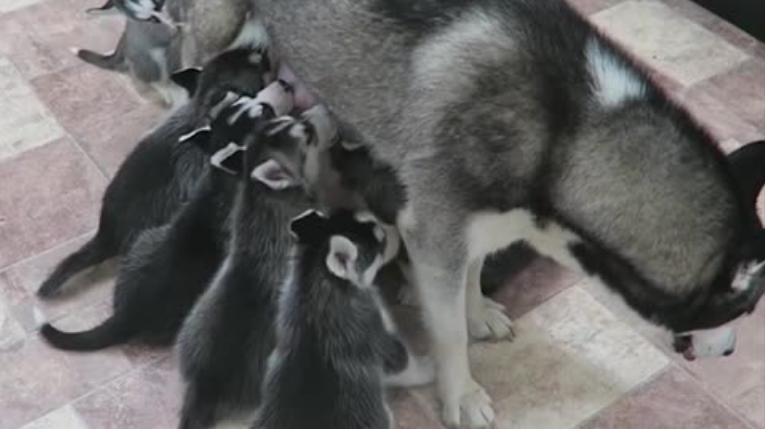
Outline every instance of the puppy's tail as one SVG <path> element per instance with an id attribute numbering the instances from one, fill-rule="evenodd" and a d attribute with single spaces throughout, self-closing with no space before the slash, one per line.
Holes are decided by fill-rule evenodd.
<path id="1" fill-rule="evenodd" d="M 97 67 L 107 70 L 122 72 L 128 71 L 128 67 L 125 56 L 125 48 L 124 35 L 119 41 L 115 50 L 112 54 L 105 55 L 86 49 L 77 49 L 73 52 L 82 60 Z"/>
<path id="2" fill-rule="evenodd" d="M 110 245 L 98 234 L 77 251 L 66 258 L 58 265 L 54 271 L 43 283 L 38 290 L 37 295 L 42 298 L 51 298 L 59 294 L 63 285 L 76 274 L 86 269 L 99 264 L 116 255 L 117 251 Z"/>
<path id="3" fill-rule="evenodd" d="M 93 351 L 102 349 L 127 342 L 131 338 L 133 333 L 128 323 L 114 316 L 102 323 L 102 324 L 90 330 L 72 333 L 63 332 L 49 324 L 44 325 L 40 331 L 45 340 L 54 347 L 59 349 L 71 351 Z"/>

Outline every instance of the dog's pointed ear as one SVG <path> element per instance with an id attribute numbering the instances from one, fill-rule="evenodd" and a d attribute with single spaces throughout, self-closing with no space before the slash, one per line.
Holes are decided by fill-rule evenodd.
<path id="1" fill-rule="evenodd" d="M 181 143 L 188 143 L 193 144 L 206 153 L 210 154 L 213 151 L 210 144 L 212 131 L 210 125 L 205 125 L 181 136 L 178 141 Z"/>
<path id="2" fill-rule="evenodd" d="M 306 243 L 311 242 L 321 235 L 323 229 L 326 223 L 327 219 L 322 213 L 314 209 L 310 209 L 296 217 L 291 221 L 290 230 L 293 236 L 300 242 Z"/>
<path id="3" fill-rule="evenodd" d="M 355 244 L 345 237 L 340 235 L 335 235 L 330 238 L 330 245 L 329 252 L 326 259 L 326 263 L 329 270 L 338 277 L 348 280 L 350 280 L 358 277 L 355 268 L 358 255 L 358 250 Z"/>
<path id="4" fill-rule="evenodd" d="M 214 167 L 233 175 L 240 175 L 244 167 L 244 162 L 245 148 L 232 142 L 222 149 L 218 150 L 211 158 L 211 163 Z"/>
<path id="5" fill-rule="evenodd" d="M 299 185 L 299 182 L 293 178 L 289 171 L 276 161 L 272 159 L 269 159 L 252 170 L 251 174 L 251 178 L 264 184 L 273 190 L 282 190 Z"/>
<path id="6" fill-rule="evenodd" d="M 174 83 L 182 87 L 187 91 L 189 96 L 192 96 L 195 92 L 197 88 L 200 75 L 202 70 L 200 68 L 196 68 L 192 67 L 192 68 L 183 69 L 176 72 L 171 75 L 170 78 Z"/>
<path id="7" fill-rule="evenodd" d="M 736 150 L 728 155 L 728 160 L 732 167 L 732 172 L 738 183 L 748 204 L 755 205 L 758 196 L 765 184 L 765 140 L 747 144 Z"/>

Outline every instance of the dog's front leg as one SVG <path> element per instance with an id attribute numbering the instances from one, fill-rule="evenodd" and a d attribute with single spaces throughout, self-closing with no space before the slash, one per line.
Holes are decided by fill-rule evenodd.
<path id="1" fill-rule="evenodd" d="M 482 387 L 472 377 L 469 365 L 466 302 L 468 261 L 466 255 L 452 255 L 449 250 L 457 247 L 427 245 L 439 242 L 437 237 L 428 234 L 440 232 L 426 227 L 412 217 L 402 216 L 401 229 L 405 243 L 410 252 L 415 281 L 427 329 L 430 335 L 436 367 L 438 395 L 443 408 L 442 415 L 445 424 L 450 428 L 484 429 L 490 427 L 495 417 L 490 398 Z"/>
<path id="2" fill-rule="evenodd" d="M 473 340 L 486 341 L 512 340 L 515 336 L 513 322 L 507 314 L 504 306 L 488 297 L 484 297 L 481 286 L 481 272 L 485 258 L 481 257 L 470 263 L 467 276 L 467 316 L 468 330 Z"/>

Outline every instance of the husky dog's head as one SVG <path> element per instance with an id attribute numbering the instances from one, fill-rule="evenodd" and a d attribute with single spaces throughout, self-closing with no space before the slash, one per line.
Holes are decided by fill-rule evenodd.
<path id="1" fill-rule="evenodd" d="M 328 217 L 313 209 L 293 219 L 290 229 L 301 246 L 313 246 L 321 252 L 321 256 L 325 261 L 326 268 L 332 276 L 345 280 L 360 288 L 371 288 L 375 278 L 384 261 L 387 237 L 385 231 L 373 217 L 364 213 L 356 213 L 350 210 L 338 210 Z"/>
<path id="2" fill-rule="evenodd" d="M 729 155 L 728 159 L 743 202 L 750 209 L 748 223 L 744 227 L 739 242 L 739 247 L 730 258 L 729 268 L 720 273 L 715 283 L 708 292 L 702 296 L 686 311 L 678 311 L 666 324 L 675 332 L 674 349 L 690 361 L 698 357 L 731 355 L 735 351 L 736 343 L 735 323 L 742 317 L 752 313 L 765 291 L 765 232 L 756 212 L 756 201 L 765 181 L 765 141 L 759 141 L 745 146 Z"/>
<path id="3" fill-rule="evenodd" d="M 196 68 L 190 68 L 178 71 L 171 75 L 171 80 L 188 91 L 192 98 L 192 102 L 204 110 L 209 110 L 222 101 L 229 92 L 242 96 L 255 97 L 268 84 L 272 81 L 272 74 L 271 66 L 266 53 L 262 51 L 242 48 L 224 52 L 209 61 L 202 69 Z"/>

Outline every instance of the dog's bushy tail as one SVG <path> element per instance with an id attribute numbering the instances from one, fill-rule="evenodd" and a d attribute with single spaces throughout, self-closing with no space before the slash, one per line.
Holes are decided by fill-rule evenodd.
<path id="1" fill-rule="evenodd" d="M 123 319 L 116 316 L 113 316 L 100 325 L 92 329 L 86 331 L 70 333 L 61 331 L 49 324 L 44 325 L 41 329 L 41 334 L 46 341 L 54 347 L 59 349 L 71 351 L 92 351 L 99 350 L 126 342 L 132 337 L 133 333 L 130 324 L 126 323 Z"/>
<path id="2" fill-rule="evenodd" d="M 40 298 L 51 298 L 59 294 L 62 286 L 76 274 L 86 269 L 102 263 L 118 254 L 116 249 L 108 243 L 98 234 L 79 249 L 67 257 L 57 266 L 53 272 L 41 285 L 37 293 Z"/>
<path id="3" fill-rule="evenodd" d="M 115 50 L 112 54 L 102 54 L 86 49 L 78 49 L 75 54 L 82 60 L 97 67 L 107 70 L 123 72 L 129 71 L 125 56 L 125 46 L 124 35 L 119 41 Z"/>

